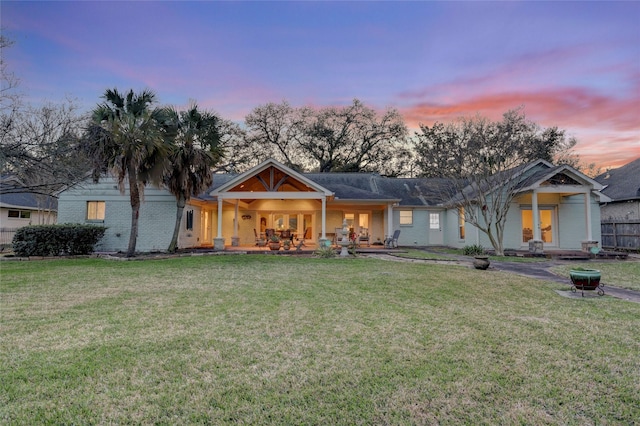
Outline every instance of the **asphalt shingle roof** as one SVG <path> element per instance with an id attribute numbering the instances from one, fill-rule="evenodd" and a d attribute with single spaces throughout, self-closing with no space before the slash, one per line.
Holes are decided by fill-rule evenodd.
<path id="1" fill-rule="evenodd" d="M 52 196 L 36 194 L 28 192 L 13 192 L 1 193 L 3 191 L 0 191 L 0 205 L 6 208 L 19 208 L 33 210 L 39 209 L 48 210 L 57 210 L 57 198 Z M 11 191 L 16 191 L 17 186 L 15 182 L 9 183 L 0 183 L 0 185 L 8 187 Z"/>
<path id="2" fill-rule="evenodd" d="M 599 183 L 607 187 L 600 191 L 615 201 L 617 200 L 640 199 L 640 158 L 639 158 L 619 168 L 611 170 L 596 177 L 595 180 Z"/>

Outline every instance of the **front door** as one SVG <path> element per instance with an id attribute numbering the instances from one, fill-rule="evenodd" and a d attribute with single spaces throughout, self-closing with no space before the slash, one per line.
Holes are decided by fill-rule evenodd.
<path id="1" fill-rule="evenodd" d="M 206 245 L 210 245 L 212 241 L 211 234 L 212 236 L 211 230 L 212 232 L 211 225 L 211 215 L 210 211 L 206 210 L 201 210 L 201 221 L 200 238 L 201 244 Z"/>
<path id="2" fill-rule="evenodd" d="M 539 208 L 539 215 L 541 235 L 541 239 L 547 246 L 555 246 L 556 243 L 555 209 L 551 207 L 547 208 Z M 533 221 L 533 213 L 531 209 L 524 209 L 522 212 L 522 244 L 527 245 L 529 240 L 533 239 L 534 234 Z"/>
<path id="3" fill-rule="evenodd" d="M 442 223 L 441 222 L 442 217 L 440 212 L 429 212 L 429 228 L 428 237 L 429 245 L 442 245 L 443 243 Z"/>

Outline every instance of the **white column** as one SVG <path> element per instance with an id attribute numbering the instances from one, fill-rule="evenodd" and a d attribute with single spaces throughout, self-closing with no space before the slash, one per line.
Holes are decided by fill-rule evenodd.
<path id="1" fill-rule="evenodd" d="M 234 232 L 233 236 L 237 238 L 238 236 L 238 222 L 239 204 L 239 200 L 236 200 L 235 206 L 234 219 Z"/>
<path id="2" fill-rule="evenodd" d="M 217 225 L 217 238 L 222 238 L 222 215 L 223 207 L 222 209 L 223 204 L 223 200 L 219 195 L 218 198 L 218 204 Z"/>
<path id="3" fill-rule="evenodd" d="M 326 239 L 326 197 L 323 196 L 321 199 L 322 204 L 322 208 L 321 231 L 321 239 L 324 240 Z"/>
<path id="4" fill-rule="evenodd" d="M 386 233 L 389 238 L 393 235 L 394 230 L 393 229 L 393 206 L 392 204 L 388 204 L 387 209 L 387 231 Z"/>
<path id="5" fill-rule="evenodd" d="M 541 239 L 540 221 L 539 214 L 538 199 L 538 195 L 536 190 L 534 190 L 532 196 L 532 204 L 533 236 L 533 240 L 540 241 Z"/>
<path id="6" fill-rule="evenodd" d="M 592 221 L 590 197 L 590 190 L 587 190 L 584 195 L 585 199 L 585 209 L 586 227 L 586 231 L 587 241 L 593 241 L 592 229 L 591 224 Z"/>

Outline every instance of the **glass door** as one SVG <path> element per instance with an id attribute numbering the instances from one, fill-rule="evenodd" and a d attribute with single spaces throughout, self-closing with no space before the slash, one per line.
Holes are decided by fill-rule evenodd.
<path id="1" fill-rule="evenodd" d="M 369 212 L 352 212 L 344 213 L 344 219 L 345 219 L 352 238 L 357 238 L 362 241 L 369 243 L 371 238 L 370 221 L 370 216 Z"/>
<path id="2" fill-rule="evenodd" d="M 554 208 L 541 208 L 539 211 L 539 215 L 541 239 L 546 245 L 555 245 L 555 236 L 556 228 L 554 224 L 555 220 Z M 524 209 L 522 212 L 522 241 L 523 245 L 527 245 L 528 241 L 534 238 L 533 213 L 531 209 Z"/>
<path id="3" fill-rule="evenodd" d="M 260 230 L 262 233 L 266 229 L 274 229 L 277 235 L 282 231 L 290 230 L 297 240 L 304 239 L 311 243 L 315 241 L 314 234 L 314 214 L 310 213 L 278 212 L 272 213 L 263 212 L 258 215 L 260 219 Z"/>

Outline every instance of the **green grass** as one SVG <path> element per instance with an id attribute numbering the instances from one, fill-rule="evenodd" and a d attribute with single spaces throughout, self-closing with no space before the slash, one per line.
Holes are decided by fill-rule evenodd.
<path id="1" fill-rule="evenodd" d="M 507 274 L 453 266 L 382 261 L 371 259 L 317 259 L 276 256 L 247 255 L 194 257 L 152 261 L 114 262 L 93 259 L 1 263 L 0 424 L 93 424 L 97 423 L 230 424 L 633 424 L 640 416 L 640 305 L 607 297 L 580 300 L 560 297 L 552 290 L 569 287 L 537 280 L 533 286 Z"/>
<path id="2" fill-rule="evenodd" d="M 610 285 L 640 291 L 640 261 L 634 260 L 626 261 L 611 261 L 597 262 L 595 261 L 576 263 L 554 267 L 551 270 L 568 278 L 570 270 L 576 268 L 596 269 L 601 271 L 601 282 L 606 285 Z"/>
<path id="3" fill-rule="evenodd" d="M 544 262 L 550 260 L 546 258 L 536 257 L 528 257 L 506 256 L 489 256 L 489 259 L 492 260 L 505 262 L 526 263 L 531 263 Z M 452 255 L 464 256 L 463 249 L 459 249 L 448 247 L 435 247 L 427 249 L 433 256 L 437 256 L 441 253 L 444 253 L 440 256 L 447 258 L 446 256 L 447 254 Z M 469 259 L 473 256 L 469 256 L 468 255 Z"/>
<path id="4" fill-rule="evenodd" d="M 406 252 L 400 252 L 392 254 L 397 257 L 405 258 L 409 259 L 432 260 L 453 260 L 450 256 L 443 255 L 436 253 L 431 252 L 418 249 L 402 249 Z"/>

